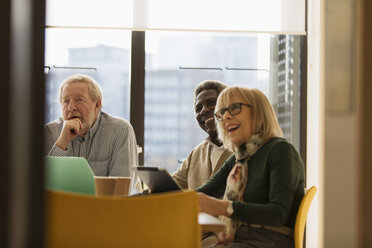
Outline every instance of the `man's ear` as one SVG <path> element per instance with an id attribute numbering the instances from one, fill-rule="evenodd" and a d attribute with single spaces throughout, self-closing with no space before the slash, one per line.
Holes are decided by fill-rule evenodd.
<path id="1" fill-rule="evenodd" d="M 102 109 L 102 100 L 98 100 L 96 103 L 96 108 L 98 111 Z"/>

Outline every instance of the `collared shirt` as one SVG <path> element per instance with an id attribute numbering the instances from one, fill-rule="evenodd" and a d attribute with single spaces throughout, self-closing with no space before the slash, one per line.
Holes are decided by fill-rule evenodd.
<path id="1" fill-rule="evenodd" d="M 55 144 L 63 128 L 63 119 L 61 118 L 45 125 L 45 147 L 44 154 L 50 156 L 69 156 L 82 157 L 86 158 L 93 171 L 96 176 L 130 176 L 130 166 L 138 166 L 137 151 L 137 145 L 134 130 L 130 123 L 124 119 L 111 116 L 103 111 L 100 111 L 94 124 L 88 132 L 82 137 L 78 136 L 73 139 L 69 144 L 66 151 L 62 150 Z"/>
<path id="2" fill-rule="evenodd" d="M 232 153 L 222 147 L 219 147 L 210 141 L 209 137 L 194 148 L 182 164 L 172 176 L 175 181 L 184 189 L 188 189 L 192 190 L 197 188 L 204 184 L 223 164 L 228 158 Z"/>

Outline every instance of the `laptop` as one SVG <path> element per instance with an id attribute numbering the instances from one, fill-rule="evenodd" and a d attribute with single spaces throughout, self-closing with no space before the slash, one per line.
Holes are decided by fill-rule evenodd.
<path id="1" fill-rule="evenodd" d="M 86 159 L 82 157 L 59 157 L 47 156 L 45 159 L 45 188 L 52 189 L 85 194 L 94 195 L 95 193 L 94 174 L 88 163 Z"/>
<path id="2" fill-rule="evenodd" d="M 174 180 L 166 169 L 162 167 L 135 166 L 133 166 L 132 169 L 135 174 L 146 184 L 151 191 L 151 193 L 157 193 L 173 191 L 181 190 L 181 187 Z"/>

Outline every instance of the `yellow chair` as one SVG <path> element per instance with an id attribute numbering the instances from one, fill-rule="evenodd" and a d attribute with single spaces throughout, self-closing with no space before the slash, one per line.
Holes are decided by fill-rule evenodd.
<path id="1" fill-rule="evenodd" d="M 105 247 L 109 248 L 124 247 L 129 248 L 150 247 L 170 247 L 187 248 L 194 247 L 199 248 L 201 244 L 201 229 L 198 223 L 198 203 L 196 193 L 192 191 L 178 192 L 119 198 L 109 197 L 98 197 L 67 192 L 46 190 L 45 243 L 45 248 L 101 248 Z"/>
<path id="2" fill-rule="evenodd" d="M 305 195 L 301 202 L 296 218 L 295 226 L 294 231 L 294 236 L 295 248 L 301 248 L 303 247 L 304 237 L 304 230 L 305 228 L 308 211 L 310 207 L 312 201 L 317 191 L 317 187 L 313 186 L 305 193 Z"/>

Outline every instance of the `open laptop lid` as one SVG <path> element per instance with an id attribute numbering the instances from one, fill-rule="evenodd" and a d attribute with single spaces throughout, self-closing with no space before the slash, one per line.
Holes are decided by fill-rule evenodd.
<path id="1" fill-rule="evenodd" d="M 152 193 L 168 192 L 171 191 L 181 190 L 181 187 L 174 180 L 166 169 L 162 167 L 135 166 L 131 168 L 141 180 L 148 186 Z"/>
<path id="2" fill-rule="evenodd" d="M 46 188 L 67 191 L 71 192 L 88 194 L 95 195 L 94 174 L 88 163 L 86 159 L 81 157 L 59 157 L 47 156 L 45 159 L 45 184 Z"/>

